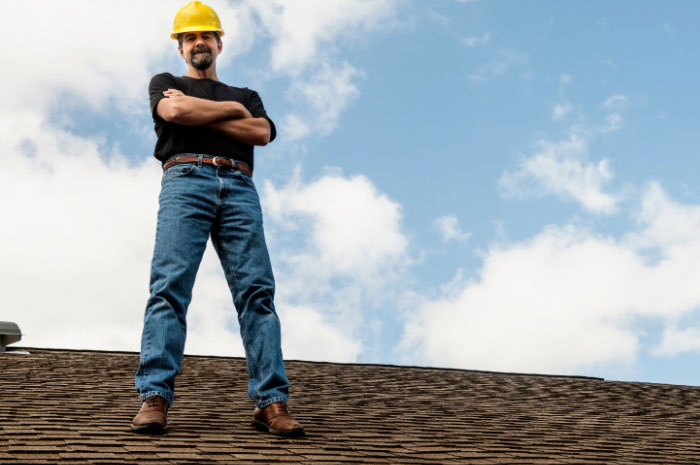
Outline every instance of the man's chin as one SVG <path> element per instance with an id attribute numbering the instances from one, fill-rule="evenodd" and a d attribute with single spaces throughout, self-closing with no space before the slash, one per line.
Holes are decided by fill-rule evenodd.
<path id="1" fill-rule="evenodd" d="M 199 70 L 205 70 L 209 68 L 210 68 L 213 63 L 213 59 L 209 59 L 207 60 L 202 60 L 204 61 L 196 60 L 192 60 L 191 62 L 193 67 Z"/>

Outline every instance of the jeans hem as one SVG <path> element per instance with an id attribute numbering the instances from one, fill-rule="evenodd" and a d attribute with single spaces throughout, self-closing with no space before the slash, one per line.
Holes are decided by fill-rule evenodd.
<path id="1" fill-rule="evenodd" d="M 274 403 L 279 402 L 283 402 L 287 403 L 288 401 L 288 397 L 276 397 L 274 398 L 269 399 L 262 401 L 260 401 L 256 402 L 256 407 L 262 409 Z"/>
<path id="2" fill-rule="evenodd" d="M 140 393 L 140 398 L 142 402 L 146 400 L 151 397 L 156 396 L 157 396 L 161 397 L 167 401 L 169 407 L 172 406 L 173 400 L 173 396 L 174 395 L 165 393 L 158 391 L 149 391 L 144 393 Z"/>

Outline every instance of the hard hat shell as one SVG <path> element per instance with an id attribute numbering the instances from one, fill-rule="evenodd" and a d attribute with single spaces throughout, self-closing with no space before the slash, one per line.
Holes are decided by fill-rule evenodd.
<path id="1" fill-rule="evenodd" d="M 192 1 L 180 9 L 176 15 L 173 24 L 173 31 L 171 34 L 171 39 L 177 39 L 178 34 L 189 32 L 202 31 L 213 31 L 218 32 L 221 37 L 225 34 L 221 26 L 219 18 L 215 11 L 210 7 L 198 1 Z"/>

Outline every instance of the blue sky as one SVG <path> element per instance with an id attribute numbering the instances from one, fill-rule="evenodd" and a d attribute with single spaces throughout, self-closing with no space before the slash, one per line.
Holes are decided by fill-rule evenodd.
<path id="1" fill-rule="evenodd" d="M 219 13 L 226 33 L 218 70 L 221 81 L 258 90 L 280 133 L 277 141 L 256 151 L 256 181 L 264 208 L 267 236 L 278 284 L 277 306 L 283 325 L 284 352 L 288 358 L 440 366 L 476 369 L 602 376 L 606 378 L 700 385 L 700 192 L 695 181 L 699 166 L 697 29 L 693 21 L 700 12 L 696 2 L 511 1 L 284 1 L 209 2 Z M 3 204 L 0 274 L 7 305 L 0 318 L 19 323 L 26 346 L 138 350 L 155 226 L 160 169 L 152 154 L 154 141 L 145 88 L 152 73 L 185 71 L 168 31 L 180 2 L 162 1 L 143 6 L 141 16 L 100 1 L 14 6 L 16 17 L 35 13 L 40 32 L 24 46 L 1 44 L 6 61 L 17 68 L 2 78 L 0 193 L 17 201 Z M 206 251 L 189 314 L 187 352 L 242 356 L 234 310 L 215 254 Z M 49 27 L 58 17 L 65 26 L 59 33 Z M 130 23 L 134 32 L 108 33 Z M 71 11 L 82 11 L 92 22 L 81 21 Z"/>

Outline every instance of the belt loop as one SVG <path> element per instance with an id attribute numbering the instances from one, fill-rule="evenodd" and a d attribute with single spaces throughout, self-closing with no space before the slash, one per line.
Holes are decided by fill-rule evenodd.
<path id="1" fill-rule="evenodd" d="M 203 164 L 203 155 L 201 154 L 199 154 L 198 159 L 198 168 L 202 168 Z"/>

